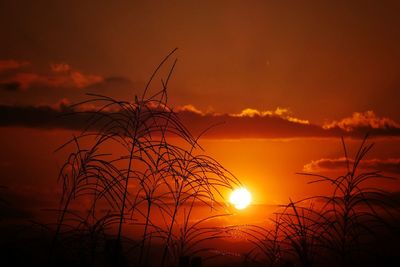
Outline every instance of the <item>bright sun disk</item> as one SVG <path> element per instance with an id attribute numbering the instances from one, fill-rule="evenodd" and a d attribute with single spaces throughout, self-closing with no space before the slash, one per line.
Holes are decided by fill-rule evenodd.
<path id="1" fill-rule="evenodd" d="M 251 195 L 249 191 L 245 188 L 239 188 L 234 190 L 233 190 L 230 196 L 229 201 L 234 205 L 236 209 L 240 210 L 244 209 L 250 204 L 251 200 Z"/>

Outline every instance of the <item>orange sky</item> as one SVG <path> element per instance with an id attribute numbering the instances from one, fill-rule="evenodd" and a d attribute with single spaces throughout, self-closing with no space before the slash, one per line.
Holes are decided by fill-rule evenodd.
<path id="1" fill-rule="evenodd" d="M 274 109 L 278 106 L 289 108 L 299 116 L 318 122 L 349 116 L 352 112 L 373 109 L 380 115 L 400 119 L 400 114 L 396 104 L 399 83 L 398 78 L 400 51 L 400 20 L 398 13 L 400 7 L 398 1 L 305 1 L 254 1 L 250 4 L 239 1 L 203 1 L 196 3 L 184 1 L 99 1 L 84 3 L 80 1 L 57 2 L 49 1 L 2 1 L 0 12 L 0 34 L 2 38 L 0 45 L 0 59 L 10 59 L 28 61 L 32 64 L 24 71 L 48 73 L 50 63 L 67 63 L 74 69 L 83 73 L 99 75 L 109 79 L 103 89 L 124 97 L 132 96 L 132 87 L 139 91 L 156 64 L 173 48 L 179 47 L 179 62 L 171 88 L 172 104 L 192 104 L 204 110 L 211 109 L 220 112 L 238 112 L 245 108 Z M 17 98 L 14 93 L 2 93 L 1 98 L 11 102 L 56 102 L 61 95 L 38 88 L 35 92 L 27 92 Z"/>
<path id="2" fill-rule="evenodd" d="M 16 200 L 38 194 L 51 194 L 57 187 L 56 181 L 57 169 L 62 163 L 63 155 L 52 153 L 56 148 L 82 126 L 82 120 L 56 119 L 58 115 L 68 111 L 70 104 L 85 99 L 85 93 L 98 93 L 129 100 L 141 92 L 145 83 L 161 59 L 176 46 L 178 62 L 169 87 L 170 102 L 190 130 L 197 134 L 212 124 L 222 124 L 209 131 L 201 142 L 207 153 L 214 157 L 246 184 L 253 194 L 255 204 L 269 205 L 287 201 L 289 197 L 300 198 L 324 189 L 307 183 L 308 179 L 294 174 L 309 166 L 314 171 L 332 172 L 332 168 L 341 166 L 340 159 L 343 155 L 339 136 L 346 136 L 353 152 L 365 132 L 373 132 L 376 144 L 365 167 L 378 167 L 392 175 L 400 174 L 399 138 L 400 134 L 399 84 L 400 56 L 400 6 L 398 1 L 304 1 L 254 1 L 250 4 L 242 1 L 202 1 L 197 3 L 184 1 L 95 1 L 88 3 L 69 1 L 62 3 L 51 1 L 1 1 L 0 6 L 0 136 L 0 168 L 1 182 L 16 194 Z M 38 208 L 50 205 L 44 199 L 31 204 Z M 393 191 L 400 190 L 400 185 L 396 182 L 389 187 Z"/>
<path id="3" fill-rule="evenodd" d="M 339 138 L 297 138 L 293 139 L 238 139 L 234 140 L 214 139 L 203 139 L 200 143 L 206 151 L 203 152 L 218 160 L 225 167 L 238 177 L 241 181 L 252 193 L 253 202 L 249 209 L 238 212 L 234 211 L 237 215 L 228 221 L 232 223 L 265 222 L 267 217 L 275 210 L 274 206 L 287 203 L 288 199 L 297 200 L 311 196 L 330 193 L 330 187 L 318 184 L 312 185 L 306 184 L 313 179 L 296 174 L 298 172 L 308 171 L 331 175 L 341 175 L 344 171 L 343 165 L 335 170 L 320 168 L 307 169 L 306 165 L 321 159 L 337 159 L 343 157 L 342 147 Z M 19 210 L 33 214 L 41 214 L 45 208 L 55 208 L 58 204 L 59 195 L 62 190 L 57 182 L 58 172 L 64 161 L 68 151 L 53 153 L 56 148 L 77 133 L 67 130 L 49 130 L 15 127 L 3 127 L 0 136 L 2 151 L 0 155 L 2 184 L 7 186 L 6 196 L 15 207 Z M 393 158 L 397 162 L 387 165 L 376 165 L 387 174 L 398 177 L 399 173 L 399 159 L 398 148 L 400 144 L 400 138 L 391 139 L 382 138 L 373 140 L 376 144 L 374 149 L 366 159 L 381 159 L 383 163 Z M 397 180 L 375 184 L 375 186 L 394 192 L 400 191 L 400 185 Z M 356 152 L 360 140 L 347 139 L 349 152 Z M 224 196 L 229 200 L 229 191 L 224 191 Z"/>

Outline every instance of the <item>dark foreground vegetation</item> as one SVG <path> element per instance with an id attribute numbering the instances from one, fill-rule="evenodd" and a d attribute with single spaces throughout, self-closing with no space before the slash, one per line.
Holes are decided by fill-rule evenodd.
<path id="1" fill-rule="evenodd" d="M 393 179 L 377 171 L 364 171 L 359 169 L 359 164 L 372 148 L 366 137 L 361 143 L 356 155 L 349 157 L 343 140 L 344 153 L 347 160 L 347 170 L 343 175 L 336 177 L 326 177 L 321 175 L 301 173 L 310 177 L 310 183 L 328 183 L 332 190 L 332 195 L 310 197 L 299 201 L 292 201 L 278 208 L 272 219 L 274 227 L 247 224 L 243 225 L 217 226 L 210 222 L 229 216 L 229 208 L 221 202 L 223 190 L 242 186 L 240 181 L 214 159 L 204 154 L 197 141 L 200 136 L 193 137 L 168 105 L 167 87 L 176 62 L 172 62 L 167 71 L 163 71 L 174 51 L 160 63 L 141 95 L 129 101 L 122 101 L 99 95 L 89 95 L 89 100 L 76 105 L 72 117 L 83 113 L 88 116 L 87 128 L 59 148 L 70 152 L 60 171 L 59 180 L 62 190 L 59 209 L 50 210 L 56 219 L 53 223 L 43 222 L 31 222 L 21 225 L 13 225 L 6 221 L 1 222 L 1 260 L 9 263 L 3 266 L 288 266 L 392 266 L 399 264 L 399 207 L 390 194 L 375 186 L 380 180 Z M 193 215 L 199 206 L 207 207 L 210 212 L 199 218 Z M 160 79 L 161 89 L 153 90 L 152 84 Z M 0 197 L 0 206 L 3 212 L 8 202 Z M 244 252 L 233 252 L 233 246 L 240 246 Z M 97 109 L 82 109 L 87 104 Z M 231 239 L 239 240 L 232 244 Z M 160 72 L 166 73 L 160 78 Z"/>

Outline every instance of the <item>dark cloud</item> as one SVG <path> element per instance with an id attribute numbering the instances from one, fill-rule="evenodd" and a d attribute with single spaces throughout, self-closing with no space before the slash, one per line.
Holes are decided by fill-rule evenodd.
<path id="1" fill-rule="evenodd" d="M 21 86 L 21 84 L 17 82 L 9 82 L 7 83 L 0 83 L 0 90 L 11 91 L 16 91 L 20 90 Z"/>
<path id="2" fill-rule="evenodd" d="M 209 114 L 204 115 L 196 112 L 185 110 L 177 110 L 178 115 L 184 124 L 196 135 L 209 128 L 211 128 L 203 135 L 207 138 L 282 138 L 305 137 L 327 137 L 336 135 L 334 131 L 330 130 L 325 130 L 318 126 L 290 121 L 288 119 L 278 116 L 241 116 L 225 114 L 223 115 Z M 0 126 L 20 126 L 44 128 L 54 128 L 83 129 L 86 125 L 89 118 L 93 114 L 86 113 L 70 114 L 77 110 L 71 109 L 68 105 L 68 101 L 62 101 L 54 106 L 10 106 L 4 105 L 0 106 Z M 88 105 L 86 106 L 81 106 L 79 110 L 94 110 L 94 106 Z"/>
<path id="3" fill-rule="evenodd" d="M 23 219 L 34 218 L 36 213 L 41 210 L 46 209 L 56 208 L 58 204 L 58 190 L 53 190 L 36 188 L 30 187 L 21 186 L 17 187 L 13 187 L 9 188 L 6 187 L 0 188 L 0 199 L 1 197 L 0 206 L 0 220 Z"/>
<path id="4" fill-rule="evenodd" d="M 228 139 L 253 138 L 286 138 L 331 137 L 348 136 L 357 138 L 362 137 L 367 133 L 377 136 L 400 136 L 400 128 L 390 127 L 363 127 L 348 129 L 346 130 L 339 127 L 333 127 L 329 128 L 309 123 L 307 120 L 300 119 L 291 115 L 284 109 L 277 109 L 273 111 L 259 111 L 251 109 L 247 109 L 238 114 L 226 114 L 206 113 L 201 111 L 190 105 L 176 108 L 175 111 L 184 124 L 195 136 L 203 133 L 203 138 Z M 0 126 L 19 126 L 43 128 L 60 128 L 80 130 L 86 128 L 88 119 L 92 116 L 96 106 L 92 104 L 87 104 L 76 107 L 72 110 L 70 103 L 66 98 L 54 105 L 48 106 L 18 106 L 0 105 Z M 322 161 L 315 161 L 316 166 L 320 166 L 329 168 L 329 164 L 339 164 L 340 160 Z M 80 111 L 76 114 L 71 114 Z"/>
<path id="5" fill-rule="evenodd" d="M 217 125 L 205 133 L 205 137 L 218 138 L 288 138 L 311 137 L 335 137 L 346 136 L 358 138 L 364 137 L 367 133 L 373 136 L 400 136 L 400 124 L 388 118 L 381 118 L 377 116 L 373 112 L 357 113 L 355 114 L 368 114 L 364 120 L 351 120 L 353 123 L 351 128 L 341 127 L 337 126 L 343 124 L 336 122 L 320 126 L 312 123 L 305 119 L 301 119 L 293 116 L 289 110 L 285 108 L 278 108 L 274 110 L 270 110 L 262 111 L 254 109 L 244 109 L 240 114 L 222 114 L 206 113 L 197 109 L 194 106 L 188 105 L 178 110 L 183 121 L 192 128 L 195 132 L 199 133 L 213 125 Z M 343 121 L 347 121 L 346 117 Z"/>
<path id="6" fill-rule="evenodd" d="M 210 114 L 203 115 L 195 112 L 187 111 L 182 111 L 178 113 L 182 120 L 195 134 L 199 134 L 203 131 L 209 128 L 207 132 L 204 133 L 204 137 L 213 138 L 224 138 L 228 139 L 249 138 L 286 138 L 309 137 L 326 137 L 335 136 L 339 133 L 331 130 L 325 130 L 316 125 L 300 123 L 291 121 L 286 118 L 278 116 L 261 116 L 257 115 L 251 116 L 235 116 L 231 114 L 224 114 L 220 115 Z"/>
<path id="7" fill-rule="evenodd" d="M 77 115 L 73 118 L 67 115 L 74 111 L 65 106 L 61 109 L 57 109 L 53 107 L 47 106 L 40 106 L 36 107 L 32 106 L 14 106 L 0 105 L 0 126 L 20 126 L 38 128 L 54 128 L 77 129 L 83 129 L 88 115 L 84 114 Z"/>

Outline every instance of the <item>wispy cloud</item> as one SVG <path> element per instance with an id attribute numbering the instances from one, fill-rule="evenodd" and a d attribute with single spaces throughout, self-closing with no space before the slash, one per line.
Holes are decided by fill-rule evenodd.
<path id="1" fill-rule="evenodd" d="M 188 104 L 189 105 L 180 106 L 175 109 L 178 112 L 187 112 L 194 113 L 200 115 L 205 115 L 207 114 L 202 111 L 196 108 L 194 105 Z"/>
<path id="2" fill-rule="evenodd" d="M 361 128 L 382 129 L 387 129 L 400 128 L 400 123 L 398 123 L 392 119 L 384 117 L 380 117 L 376 115 L 374 111 L 369 110 L 364 112 L 355 112 L 349 117 L 344 118 L 338 121 L 333 121 L 329 123 L 324 124 L 322 128 L 327 129 L 339 128 L 348 132 L 354 131 Z"/>
<path id="3" fill-rule="evenodd" d="M 0 69 L 14 69 L 15 71 L 8 73 L 0 78 L 0 88 L 11 91 L 26 90 L 36 86 L 52 88 L 79 88 L 77 89 L 85 88 L 94 84 L 100 83 L 104 81 L 103 77 L 99 75 L 87 74 L 74 69 L 69 65 L 65 63 L 61 63 L 51 64 L 47 73 L 41 73 L 33 71 L 24 71 L 20 70 L 20 67 L 28 65 L 28 62 L 19 62 L 11 60 L 9 61 L 0 61 Z"/>
<path id="4" fill-rule="evenodd" d="M 261 116 L 237 116 L 230 114 L 206 113 L 190 105 L 180 107 L 176 107 L 175 111 L 182 121 L 189 129 L 195 135 L 202 133 L 205 129 L 209 129 L 204 135 L 205 138 L 221 139 L 260 138 L 281 138 L 334 136 L 334 132 L 322 129 L 320 126 L 295 122 L 285 117 L 276 114 Z M 72 116 L 61 116 L 76 111 L 86 111 L 95 110 L 97 106 L 89 105 L 71 108 L 69 99 L 64 98 L 52 105 L 30 106 L 20 106 L 0 105 L 0 126 L 21 126 L 45 128 L 53 128 L 84 129 L 87 118 L 91 115 L 82 113 Z M 110 112 L 110 110 L 102 110 L 102 112 Z M 118 110 L 113 110 L 113 112 L 118 112 Z"/>
<path id="5" fill-rule="evenodd" d="M 341 171 L 347 169 L 347 162 L 346 158 L 342 157 L 340 158 L 336 158 L 332 159 L 328 158 L 324 158 L 317 160 L 313 161 L 303 166 L 303 171 L 308 172 L 320 172 L 336 170 Z M 359 168 L 364 169 L 371 170 L 375 170 L 389 173 L 400 174 L 400 158 L 379 159 L 375 158 L 376 159 L 370 159 L 362 160 L 359 165 Z M 354 159 L 349 159 L 349 163 L 352 164 L 354 163 Z"/>
<path id="6" fill-rule="evenodd" d="M 205 138 L 225 138 L 229 139 L 252 138 L 289 138 L 300 137 L 323 136 L 333 135 L 332 130 L 324 130 L 319 126 L 313 125 L 307 120 L 300 119 L 292 116 L 288 109 L 278 108 L 274 110 L 260 110 L 249 108 L 243 110 L 239 113 L 224 114 L 218 113 L 201 111 L 192 105 L 187 105 L 177 109 L 179 115 L 182 120 L 195 134 L 200 133 L 212 126 L 204 135 Z"/>
<path id="7" fill-rule="evenodd" d="M 236 117 L 252 117 L 250 118 L 257 117 L 278 117 L 295 123 L 306 124 L 310 124 L 309 120 L 304 119 L 300 119 L 296 117 L 293 116 L 288 108 L 284 108 L 278 107 L 274 110 L 260 110 L 249 108 L 243 109 L 240 113 L 236 114 L 230 114 L 231 116 Z"/>
<path id="8" fill-rule="evenodd" d="M 259 110 L 248 108 L 238 113 L 224 114 L 201 110 L 189 104 L 173 108 L 186 126 L 195 136 L 202 133 L 204 138 L 215 139 L 244 139 L 249 138 L 258 139 L 313 138 L 327 138 L 345 136 L 359 138 L 368 133 L 374 136 L 400 136 L 400 128 L 397 122 L 388 118 L 380 118 L 373 112 L 356 113 L 352 117 L 322 125 L 313 124 L 309 120 L 295 117 L 287 108 L 277 108 L 273 110 Z M 85 111 L 96 110 L 96 105 L 88 104 L 78 107 L 70 108 L 70 101 L 66 98 L 62 98 L 58 103 L 50 105 L 22 106 L 0 105 L 0 126 L 11 126 L 15 125 L 31 127 L 77 129 L 82 129 L 86 126 L 85 122 L 89 115 L 81 114 L 71 117 L 59 116 L 74 111 Z M 69 73 L 71 68 L 67 65 L 52 66 L 55 72 Z M 106 84 L 106 78 L 101 84 Z M 110 112 L 108 109 L 101 112 Z M 112 110 L 112 112 L 120 112 L 117 110 Z"/>
<path id="9" fill-rule="evenodd" d="M 13 70 L 22 68 L 30 65 L 30 62 L 28 61 L 9 60 L 0 60 L 0 72 L 6 71 L 9 70 Z"/>

